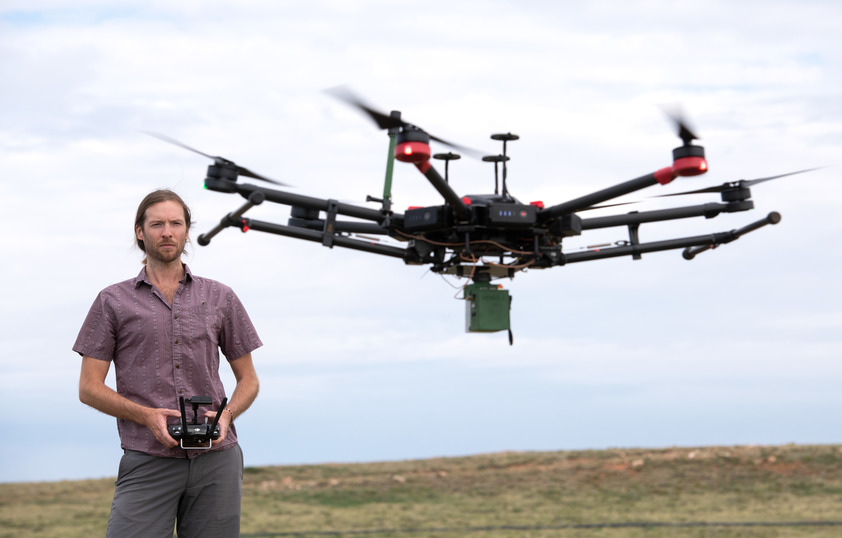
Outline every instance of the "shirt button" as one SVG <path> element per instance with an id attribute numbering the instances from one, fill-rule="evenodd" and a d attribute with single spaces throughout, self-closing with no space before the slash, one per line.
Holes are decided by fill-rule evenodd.
<path id="1" fill-rule="evenodd" d="M 180 364 L 178 364 L 174 367 L 177 369 L 180 369 Z"/>
<path id="2" fill-rule="evenodd" d="M 179 340 L 177 339 L 176 338 L 174 343 L 177 344 L 179 343 Z"/>

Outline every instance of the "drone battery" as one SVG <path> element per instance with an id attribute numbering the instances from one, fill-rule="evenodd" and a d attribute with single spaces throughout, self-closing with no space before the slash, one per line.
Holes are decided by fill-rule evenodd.
<path id="1" fill-rule="evenodd" d="M 508 290 L 485 282 L 471 284 L 465 288 L 464 295 L 466 302 L 466 332 L 493 332 L 506 330 L 510 329 L 510 310 L 511 300 Z"/>
<path id="2" fill-rule="evenodd" d="M 557 220 L 553 222 L 549 229 L 551 235 L 559 237 L 570 237 L 577 236 L 582 234 L 582 218 L 575 214 L 561 215 Z"/>
<path id="3" fill-rule="evenodd" d="M 488 207 L 488 221 L 489 225 L 500 225 L 508 227 L 529 227 L 534 225 L 537 220 L 537 207 L 529 205 L 506 203 L 491 203 Z"/>
<path id="4" fill-rule="evenodd" d="M 450 223 L 450 212 L 448 206 L 430 206 L 432 207 L 412 208 L 407 210 L 404 214 L 404 226 L 407 231 L 412 232 L 426 231 L 442 229 L 446 228 Z"/>

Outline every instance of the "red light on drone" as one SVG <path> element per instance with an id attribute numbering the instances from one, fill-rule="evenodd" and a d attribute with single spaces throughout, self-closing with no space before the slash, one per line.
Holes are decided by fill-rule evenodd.
<path id="1" fill-rule="evenodd" d="M 250 228 L 248 225 L 246 220 L 242 220 L 241 223 L 241 229 L 243 233 L 244 233 L 250 230 Z"/>
<path id="2" fill-rule="evenodd" d="M 395 158 L 401 162 L 419 163 L 429 160 L 431 153 L 430 146 L 424 142 L 414 141 L 408 141 L 398 144 L 395 150 Z"/>
<path id="3" fill-rule="evenodd" d="M 544 209 L 545 207 L 545 205 L 543 201 L 532 201 L 534 202 L 530 202 L 530 205 L 535 207 L 539 209 Z"/>
<path id="4" fill-rule="evenodd" d="M 470 206 L 472 204 L 472 200 L 468 197 L 466 196 L 462 198 L 462 202 L 466 205 Z"/>

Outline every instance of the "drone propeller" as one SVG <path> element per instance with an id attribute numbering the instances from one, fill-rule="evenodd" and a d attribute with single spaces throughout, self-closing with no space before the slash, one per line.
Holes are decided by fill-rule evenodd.
<path id="1" fill-rule="evenodd" d="M 244 176 L 264 181 L 281 186 L 290 186 L 290 185 L 267 178 L 256 173 L 229 160 L 219 156 L 212 156 L 189 146 L 177 140 L 160 133 L 145 131 L 142 132 L 148 135 L 211 159 L 219 166 L 231 167 L 235 168 L 238 174 Z"/>
<path id="2" fill-rule="evenodd" d="M 447 146 L 452 147 L 464 153 L 479 157 L 482 153 L 474 149 L 448 141 L 428 133 L 416 125 L 412 124 L 401 119 L 399 114 L 395 115 L 386 114 L 375 109 L 366 103 L 356 94 L 347 87 L 343 86 L 338 86 L 325 91 L 332 96 L 362 111 L 376 124 L 379 129 L 393 129 L 416 130 L 422 131 L 432 139 Z"/>
<path id="3" fill-rule="evenodd" d="M 739 188 L 747 188 L 760 183 L 784 177 L 810 172 L 821 168 L 817 167 L 777 175 L 773 176 L 748 180 L 741 180 L 734 182 L 725 183 L 721 185 L 684 192 L 661 195 L 655 197 L 666 197 L 705 193 L 720 193 L 730 189 Z"/>
<path id="4" fill-rule="evenodd" d="M 338 86 L 325 91 L 336 98 L 346 102 L 348 104 L 361 110 L 370 117 L 380 129 L 401 128 L 410 124 L 390 115 L 386 114 L 374 109 L 368 105 L 358 96 L 345 86 Z"/>
<path id="5" fill-rule="evenodd" d="M 618 203 L 597 205 L 584 208 L 576 211 L 578 212 L 594 210 L 622 206 L 628 205 L 632 205 L 640 203 L 639 201 L 631 201 L 629 202 L 622 202 Z"/>
<path id="6" fill-rule="evenodd" d="M 685 146 L 691 145 L 693 140 L 700 139 L 698 135 L 694 133 L 685 117 L 683 111 L 679 105 L 675 104 L 671 105 L 663 105 L 661 108 L 671 121 L 675 124 L 679 138 L 681 138 Z"/>

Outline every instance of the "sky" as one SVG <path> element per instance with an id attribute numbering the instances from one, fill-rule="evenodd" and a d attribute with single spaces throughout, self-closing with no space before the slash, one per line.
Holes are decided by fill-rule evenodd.
<path id="1" fill-rule="evenodd" d="M 142 255 L 133 246 L 133 215 L 142 196 L 161 186 L 177 190 L 194 211 L 194 239 L 244 202 L 240 197 L 202 189 L 208 159 L 143 134 L 156 131 L 290 185 L 291 192 L 365 205 L 365 195 L 382 195 L 388 138 L 366 118 L 324 91 L 343 84 L 383 111 L 396 110 L 435 135 L 495 155 L 501 148 L 488 135 L 508 131 L 521 137 L 509 145 L 509 190 L 522 200 L 556 204 L 667 167 L 679 140 L 662 110 L 679 102 L 706 149 L 710 172 L 624 197 L 642 210 L 719 201 L 717 194 L 655 199 L 649 197 L 816 167 L 822 169 L 754 186 L 754 211 L 642 226 L 641 241 L 734 230 L 778 210 L 783 220 L 687 262 L 675 251 L 534 270 L 500 282 L 512 295 L 513 346 L 504 333 L 466 334 L 459 280 L 389 258 L 266 234 L 226 229 L 204 248 L 194 241 L 185 260 L 195 273 L 231 285 L 246 306 L 265 345 L 253 354 L 262 389 L 253 407 L 237 421 L 247 466 L 397 460 L 511 451 L 724 445 L 837 444 L 840 440 L 842 329 L 840 151 L 842 147 L 842 69 L 841 4 L 832 0 L 555 2 L 522 0 L 397 2 L 382 1 L 198 1 L 6 0 L 0 6 L 0 195 L 2 260 L 0 390 L 6 409 L 0 441 L 0 482 L 72 480 L 116 476 L 120 452 L 115 420 L 78 402 L 79 357 L 70 348 L 98 290 L 138 274 Z M 442 203 L 438 194 L 412 166 L 398 166 L 392 187 L 396 209 Z M 494 187 L 492 165 L 467 157 L 450 166 L 450 184 L 461 194 L 490 193 Z M 629 238 L 617 227 L 565 241 L 565 252 Z M 247 215 L 286 225 L 288 207 L 263 203 Z M 223 378 L 230 392 L 234 379 L 223 365 Z"/>

